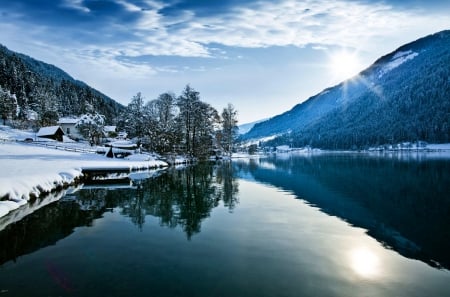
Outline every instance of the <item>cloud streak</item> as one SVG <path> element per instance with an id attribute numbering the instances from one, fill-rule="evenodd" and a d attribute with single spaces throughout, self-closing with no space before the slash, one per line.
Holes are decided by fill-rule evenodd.
<path id="1" fill-rule="evenodd" d="M 115 55 L 135 57 L 148 55 L 155 56 L 217 57 L 213 48 L 217 45 L 245 48 L 261 48 L 275 46 L 291 46 L 302 47 L 310 45 L 323 47 L 337 45 L 344 47 L 358 48 L 362 46 L 361 41 L 369 41 L 379 36 L 384 36 L 432 23 L 442 27 L 449 24 L 448 18 L 436 16 L 428 17 L 420 15 L 413 11 L 397 11 L 389 4 L 338 0 L 334 1 L 309 0 L 305 1 L 285 0 L 274 2 L 259 1 L 232 7 L 221 13 L 199 16 L 195 10 L 181 10 L 169 15 L 164 15 L 164 10 L 171 7 L 171 4 L 157 1 L 139 1 L 121 0 L 107 1 L 65 0 L 60 3 L 59 8 L 52 8 L 54 13 L 70 10 L 84 14 L 81 16 L 73 16 L 55 28 L 54 24 L 42 22 L 29 34 L 34 34 L 33 39 L 45 39 L 49 36 L 55 36 L 51 41 L 55 47 L 59 43 L 65 48 L 70 47 L 75 51 L 93 57 L 103 53 L 105 57 L 114 58 Z M 27 23 L 28 15 L 23 15 L 20 22 Z"/>
<path id="2" fill-rule="evenodd" d="M 227 0 L 209 2 L 190 0 L 58 0 L 52 1 L 16 0 L 0 2 L 0 21 L 1 43 L 39 59 L 55 64 L 101 90 L 111 90 L 118 97 L 130 96 L 123 88 L 139 88 L 138 82 L 146 85 L 150 76 L 154 81 L 152 85 L 173 83 L 176 78 L 184 83 L 208 80 L 208 86 L 228 82 L 234 86 L 223 86 L 223 90 L 237 89 L 236 75 L 247 81 L 247 85 L 260 86 L 263 76 L 271 75 L 282 68 L 282 64 L 292 64 L 293 54 L 289 56 L 291 60 L 276 55 L 274 48 L 296 48 L 303 54 L 310 54 L 308 48 L 326 59 L 326 52 L 338 48 L 354 49 L 362 53 L 371 53 L 371 60 L 404 43 L 437 31 L 450 28 L 450 21 L 445 9 L 430 9 L 432 3 L 443 3 L 439 1 L 428 0 L 424 9 L 406 7 L 402 1 L 393 0 L 373 1 L 338 0 L 334 1 L 316 0 L 251 0 L 247 1 Z M 310 71 L 324 66 L 302 64 L 292 68 L 296 75 L 302 75 L 299 71 L 306 68 Z M 277 85 L 276 92 L 281 83 L 273 81 L 265 86 Z M 199 75 L 210 71 L 217 77 Z M 263 75 L 255 75 L 255 71 L 268 71 Z M 266 50 L 270 55 L 256 56 Z"/>
<path id="3" fill-rule="evenodd" d="M 305 1 L 287 0 L 272 2 L 255 2 L 245 5 L 233 7 L 221 14 L 198 16 L 195 10 L 183 10 L 171 15 L 166 15 L 162 12 L 170 5 L 155 1 L 135 2 L 124 0 L 109 1 L 109 5 L 92 4 L 96 1 L 66 0 L 61 3 L 60 8 L 82 12 L 86 16 L 77 23 L 77 19 L 61 24 L 62 28 L 55 28 L 49 24 L 42 24 L 41 29 L 48 35 L 57 34 L 57 40 L 63 41 L 64 46 L 71 45 L 78 49 L 77 40 L 81 40 L 90 47 L 96 47 L 95 52 L 102 51 L 111 52 L 112 47 L 120 48 L 123 53 L 132 56 L 152 55 L 157 56 L 162 55 L 192 57 L 214 57 L 215 52 L 211 50 L 211 44 L 219 44 L 232 47 L 253 48 L 280 46 L 336 45 L 355 48 L 361 46 L 361 40 L 367 40 L 382 35 L 386 35 L 413 27 L 430 23 L 448 25 L 449 21 L 442 17 L 428 17 L 417 14 L 413 11 L 396 11 L 393 6 L 381 3 L 369 3 L 350 1 L 329 1 L 309 0 Z M 114 10 L 107 6 L 118 5 Z M 25 15 L 21 21 L 27 23 Z M 67 35 L 67 29 L 74 33 Z"/>

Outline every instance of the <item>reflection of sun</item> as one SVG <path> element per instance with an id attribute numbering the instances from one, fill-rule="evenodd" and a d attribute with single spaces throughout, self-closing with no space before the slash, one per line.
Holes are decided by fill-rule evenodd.
<path id="1" fill-rule="evenodd" d="M 329 66 L 330 71 L 333 76 L 333 79 L 337 81 L 341 81 L 349 78 L 357 74 L 362 70 L 362 66 L 360 62 L 356 52 L 351 53 L 346 51 L 334 52 L 330 57 Z"/>
<path id="2" fill-rule="evenodd" d="M 366 248 L 359 248 L 351 251 L 350 255 L 350 259 L 351 263 L 350 264 L 352 268 L 356 273 L 362 277 L 367 278 L 372 278 L 377 276 L 380 272 L 380 266 L 379 259 L 375 253 Z"/>

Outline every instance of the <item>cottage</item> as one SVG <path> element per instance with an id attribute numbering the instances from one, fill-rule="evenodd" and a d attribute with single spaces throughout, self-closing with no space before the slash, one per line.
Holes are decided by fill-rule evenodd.
<path id="1" fill-rule="evenodd" d="M 38 137 L 56 140 L 62 142 L 64 133 L 61 127 L 59 126 L 51 126 L 49 127 L 44 127 L 40 128 L 40 129 L 36 135 Z"/>
<path id="2" fill-rule="evenodd" d="M 65 118 L 60 118 L 58 122 L 59 125 L 62 129 L 64 133 L 68 136 L 73 139 L 81 139 L 83 138 L 81 134 L 79 132 L 76 126 L 79 121 L 79 118 L 76 118 L 69 117 Z"/>
<path id="3" fill-rule="evenodd" d="M 116 126 L 104 126 L 103 129 L 103 131 L 106 137 L 114 138 L 117 137 L 117 130 Z"/>

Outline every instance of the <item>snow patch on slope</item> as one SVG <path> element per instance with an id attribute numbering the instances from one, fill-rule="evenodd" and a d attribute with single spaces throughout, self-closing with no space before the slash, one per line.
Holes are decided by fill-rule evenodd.
<path id="1" fill-rule="evenodd" d="M 379 72 L 378 74 L 378 78 L 380 78 L 387 73 L 404 63 L 415 58 L 415 57 L 419 55 L 419 54 L 410 50 L 406 51 L 402 51 L 398 52 L 392 57 L 390 62 L 385 64 Z"/>

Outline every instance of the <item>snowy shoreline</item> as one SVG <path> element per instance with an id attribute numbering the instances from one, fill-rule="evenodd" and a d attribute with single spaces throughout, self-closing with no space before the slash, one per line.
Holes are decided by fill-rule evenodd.
<path id="1" fill-rule="evenodd" d="M 129 176 L 131 172 L 141 170 L 150 170 L 185 163 L 186 159 L 175 157 L 167 162 L 161 161 L 150 155 L 144 154 L 135 154 L 123 159 L 107 158 L 102 154 L 96 154 L 94 149 L 76 144 L 66 143 L 62 144 L 48 143 L 28 143 L 16 140 L 27 136 L 25 131 L 23 135 L 11 137 L 3 137 L 4 141 L 0 141 L 0 219 L 12 211 L 21 208 L 30 207 L 29 202 L 44 195 L 82 182 L 86 175 L 83 171 L 126 171 Z M 450 144 L 433 144 L 427 146 L 427 150 L 371 151 L 364 151 L 360 153 L 393 158 L 408 159 L 412 157 L 420 158 L 424 157 L 449 159 L 450 155 Z M 341 151 L 299 150 L 291 150 L 278 154 L 282 155 L 297 154 L 350 153 Z M 266 157 L 266 155 L 233 154 L 232 158 L 251 158 Z M 9 136 L 9 133 L 4 133 L 0 136 Z M 2 126 L 5 131 L 6 126 Z"/>
<path id="2" fill-rule="evenodd" d="M 148 155 L 133 155 L 126 159 L 112 159 L 96 154 L 64 151 L 34 146 L 22 143 L 11 143 L 0 143 L 0 200 L 0 217 L 7 215 L 11 211 L 27 204 L 31 198 L 36 198 L 53 191 L 74 184 L 83 177 L 83 169 L 115 169 L 119 168 L 130 171 L 155 169 L 169 166 L 166 162 L 154 158 Z"/>

